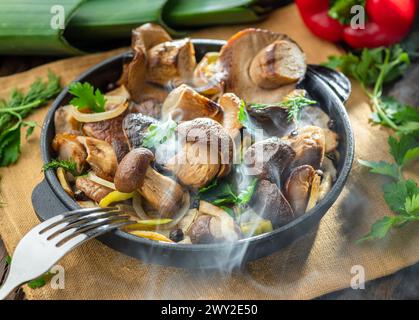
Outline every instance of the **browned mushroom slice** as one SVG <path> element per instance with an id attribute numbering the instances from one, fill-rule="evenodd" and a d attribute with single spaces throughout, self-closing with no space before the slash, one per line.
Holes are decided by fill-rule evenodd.
<path id="1" fill-rule="evenodd" d="M 295 217 L 292 209 L 289 203 L 280 190 L 276 184 L 271 182 L 267 180 L 261 180 L 258 184 L 253 197 L 250 203 L 250 205 L 255 212 L 260 216 L 271 221 L 273 226 L 277 228 L 288 223 Z"/>
<path id="2" fill-rule="evenodd" d="M 170 92 L 162 107 L 162 117 L 167 118 L 171 114 L 172 118 L 177 121 L 186 121 L 201 117 L 210 118 L 216 121 L 221 122 L 223 118 L 222 108 L 217 103 L 198 93 L 190 87 L 186 85 L 182 85 Z"/>
<path id="3" fill-rule="evenodd" d="M 144 115 L 140 113 L 135 114 L 131 113 L 131 114 L 126 115 L 123 121 L 122 127 L 125 135 L 128 140 L 129 148 L 133 149 L 141 147 L 143 139 L 148 128 L 152 124 L 157 124 L 158 122 L 157 120 L 151 117 Z"/>
<path id="4" fill-rule="evenodd" d="M 259 178 L 268 180 L 278 185 L 281 185 L 281 175 L 283 171 L 293 160 L 295 156 L 295 151 L 286 143 L 278 139 L 271 138 L 256 143 L 248 148 L 244 155 L 245 171 L 247 175 L 255 176 Z"/>
<path id="5" fill-rule="evenodd" d="M 146 86 L 146 77 L 148 60 L 147 57 L 147 52 L 150 48 L 159 44 L 160 43 L 171 40 L 170 36 L 167 34 L 163 28 L 155 24 L 146 24 L 137 28 L 132 31 L 132 42 L 131 47 L 133 51 L 133 57 L 130 63 L 124 65 L 123 73 L 119 82 L 125 86 L 133 100 L 139 102 L 143 94 L 144 89 Z"/>
<path id="6" fill-rule="evenodd" d="M 87 123 L 83 124 L 83 133 L 87 136 L 106 141 L 107 142 L 112 145 L 113 148 L 117 157 L 118 163 L 129 151 L 128 142 L 126 137 L 122 129 L 122 125 L 125 114 L 124 114 L 112 119 L 97 122 Z"/>
<path id="7" fill-rule="evenodd" d="M 83 144 L 87 152 L 87 156 L 86 160 L 96 174 L 98 176 L 109 181 L 113 181 L 114 174 L 117 168 L 117 159 L 114 151 L 111 145 L 105 141 L 89 137 L 80 136 L 76 138 L 79 142 Z"/>
<path id="8" fill-rule="evenodd" d="M 162 175 L 153 169 L 149 164 L 153 159 L 153 155 L 150 150 L 143 148 L 137 148 L 129 152 L 120 163 L 117 170 L 114 181 L 116 189 L 122 192 L 132 192 L 137 189 L 150 208 L 158 212 L 161 216 L 170 218 L 175 215 L 184 202 L 184 191 L 180 185 L 170 178 Z"/>
<path id="9" fill-rule="evenodd" d="M 281 139 L 288 142 L 294 150 L 296 154 L 295 159 L 291 165 L 292 169 L 301 165 L 311 165 L 313 168 L 318 169 L 321 167 L 324 157 L 325 153 L 325 138 L 323 130 L 321 128 L 313 126 L 306 126 L 295 131 L 288 136 Z"/>
<path id="10" fill-rule="evenodd" d="M 85 149 L 82 144 L 77 140 L 77 136 L 75 135 L 63 133 L 58 133 L 54 138 L 52 143 L 52 147 L 54 151 L 58 153 L 58 159 L 63 160 L 73 160 L 76 164 L 77 170 L 80 174 L 85 167 L 86 163 L 87 154 Z"/>
<path id="11" fill-rule="evenodd" d="M 220 67 L 218 63 L 219 52 L 207 52 L 205 55 L 197 65 L 194 71 L 193 80 L 193 84 L 195 89 L 201 94 L 208 96 L 214 96 L 222 91 L 222 85 L 220 75 Z"/>
<path id="12" fill-rule="evenodd" d="M 304 76 L 306 69 L 305 57 L 301 50 L 296 43 L 286 40 L 277 40 L 260 51 L 252 61 L 249 70 L 251 78 L 255 84 L 262 88 L 269 89 L 274 89 L 284 85 L 295 83 Z"/>
<path id="13" fill-rule="evenodd" d="M 227 175 L 230 171 L 233 158 L 233 141 L 225 129 L 217 122 L 208 118 L 198 118 L 193 120 L 184 122 L 177 126 L 178 137 L 182 147 L 174 157 L 164 164 L 165 168 L 173 172 L 182 184 L 195 188 L 199 188 L 206 185 L 216 176 L 221 177 Z"/>
<path id="14" fill-rule="evenodd" d="M 92 181 L 87 178 L 82 177 L 78 177 L 76 180 L 76 188 L 79 190 L 83 191 L 84 194 L 89 198 L 97 202 L 98 203 L 113 190 L 102 185 L 96 183 Z"/>
<path id="15" fill-rule="evenodd" d="M 307 211 L 311 210 L 317 203 L 320 199 L 320 188 L 321 178 L 319 175 L 315 174 L 313 178 L 311 186 L 310 193 L 307 205 L 306 210 Z"/>
<path id="16" fill-rule="evenodd" d="M 298 215 L 303 214 L 306 210 L 307 205 L 310 194 L 310 190 L 313 180 L 315 176 L 315 171 L 312 166 L 307 165 L 303 165 L 296 168 L 292 171 L 285 185 L 285 193 L 286 197 L 294 211 Z"/>
<path id="17" fill-rule="evenodd" d="M 240 133 L 240 129 L 243 127 L 242 123 L 238 120 L 238 116 L 240 108 L 241 99 L 232 93 L 227 93 L 220 96 L 219 103 L 223 110 L 223 116 L 222 125 L 228 132 L 233 139 Z"/>
<path id="18" fill-rule="evenodd" d="M 72 115 L 71 110 L 72 106 L 68 105 L 66 106 L 62 106 L 57 109 L 54 115 L 54 126 L 56 134 L 61 133 L 65 133 L 78 135 L 81 134 L 80 128 L 80 124 Z"/>
<path id="19" fill-rule="evenodd" d="M 200 216 L 196 218 L 189 228 L 188 233 L 191 239 L 192 243 L 211 243 L 225 241 L 234 241 L 239 239 L 241 235 L 240 230 L 231 217 L 223 210 L 216 206 L 204 201 L 200 201 L 199 210 Z"/>
<path id="20" fill-rule="evenodd" d="M 137 28 L 132 31 L 132 48 L 142 48 L 146 50 L 150 49 L 154 46 L 164 42 L 172 40 L 170 36 L 160 25 L 151 23 L 146 23 Z"/>
<path id="21" fill-rule="evenodd" d="M 304 54 L 294 41 L 285 35 L 259 29 L 250 28 L 239 32 L 230 38 L 225 46 L 224 45 L 220 53 L 219 62 L 225 77 L 225 92 L 232 92 L 242 98 L 249 103 L 276 103 L 281 100 L 290 92 L 295 89 L 297 81 L 305 74 L 305 61 Z M 282 85 L 292 80 L 295 82 L 289 84 Z M 267 72 L 269 66 L 275 69 Z M 279 45 L 271 45 L 277 41 Z M 272 53 L 272 61 L 268 58 Z"/>
<path id="22" fill-rule="evenodd" d="M 171 84 L 178 85 L 182 83 L 189 82 L 192 78 L 193 72 L 196 66 L 195 53 L 193 45 L 189 38 L 179 40 L 163 42 L 150 48 L 147 53 L 148 61 L 146 79 L 149 82 L 163 86 L 167 86 Z"/>

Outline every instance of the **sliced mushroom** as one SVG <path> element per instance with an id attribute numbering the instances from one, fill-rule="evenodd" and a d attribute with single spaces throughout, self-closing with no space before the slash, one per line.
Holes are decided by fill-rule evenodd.
<path id="1" fill-rule="evenodd" d="M 80 128 L 80 124 L 73 116 L 71 110 L 72 106 L 68 105 L 64 106 L 62 106 L 57 109 L 54 115 L 54 125 L 56 134 L 61 133 L 65 133 L 77 135 L 81 134 Z"/>
<path id="2" fill-rule="evenodd" d="M 294 211 L 298 215 L 302 215 L 306 210 L 308 201 L 310 194 L 310 190 L 313 180 L 315 176 L 315 171 L 312 166 L 308 165 L 304 165 L 296 168 L 292 171 L 285 185 L 285 193 L 286 197 Z"/>
<path id="3" fill-rule="evenodd" d="M 249 73 L 251 78 L 255 84 L 264 89 L 274 89 L 287 84 L 295 83 L 304 76 L 306 69 L 305 57 L 301 50 L 296 43 L 286 40 L 277 40 L 264 48 L 254 57 L 250 65 Z"/>
<path id="4" fill-rule="evenodd" d="M 118 167 L 114 181 L 117 190 L 124 192 L 131 192 L 138 190 L 141 195 L 150 207 L 158 212 L 161 216 L 170 218 L 175 215 L 184 202 L 184 191 L 180 185 L 170 178 L 162 175 L 153 169 L 149 164 L 153 159 L 150 150 L 143 148 L 138 148 L 132 150 L 123 158 Z"/>
<path id="5" fill-rule="evenodd" d="M 186 121 L 201 117 L 210 118 L 221 123 L 223 116 L 222 108 L 217 103 L 198 93 L 190 87 L 186 85 L 182 85 L 170 92 L 170 93 L 164 102 L 162 108 L 162 117 L 167 119 L 170 113 L 172 118 L 177 121 Z"/>
<path id="6" fill-rule="evenodd" d="M 225 129 L 217 122 L 208 118 L 199 118 L 181 123 L 177 128 L 178 137 L 181 144 L 181 148 L 176 155 L 167 162 L 164 167 L 175 174 L 181 183 L 192 188 L 199 188 L 206 185 L 216 177 L 223 177 L 229 173 L 233 159 L 233 141 Z"/>
<path id="7" fill-rule="evenodd" d="M 280 190 L 276 184 L 271 182 L 267 180 L 261 180 L 258 184 L 253 197 L 250 203 L 250 205 L 255 212 L 260 216 L 271 221 L 273 226 L 276 228 L 286 224 L 292 220 L 295 216 L 293 211 L 289 203 Z"/>
<path id="8" fill-rule="evenodd" d="M 285 35 L 259 29 L 250 28 L 239 32 L 230 38 L 225 46 L 224 45 L 220 53 L 219 61 L 225 76 L 223 80 L 225 83 L 225 92 L 232 92 L 242 98 L 249 103 L 276 103 L 281 100 L 291 91 L 296 88 L 296 83 L 300 80 L 305 73 L 306 67 L 304 54 L 294 41 Z"/>
<path id="9" fill-rule="evenodd" d="M 136 114 L 132 113 L 127 115 L 126 115 L 122 123 L 122 127 L 124 134 L 128 140 L 128 142 L 130 149 L 133 149 L 141 147 L 145 134 L 148 128 L 151 124 L 157 124 L 158 122 L 157 120 L 151 117 L 138 113 Z"/>
<path id="10" fill-rule="evenodd" d="M 240 130 L 243 126 L 241 122 L 239 121 L 238 116 L 240 108 L 241 99 L 232 93 L 227 93 L 222 95 L 218 101 L 223 110 L 223 116 L 222 125 L 228 132 L 233 139 L 240 133 Z"/>
<path id="11" fill-rule="evenodd" d="M 189 38 L 178 40 L 168 41 L 158 44 L 150 48 L 147 53 L 148 60 L 146 78 L 149 82 L 163 86 L 167 86 L 173 84 L 176 86 L 191 80 L 196 64 L 194 47 Z"/>
<path id="12" fill-rule="evenodd" d="M 87 154 L 85 149 L 82 144 L 77 140 L 77 136 L 75 135 L 64 133 L 58 133 L 54 138 L 52 143 L 52 147 L 54 151 L 58 153 L 58 160 L 73 160 L 76 164 L 77 171 L 80 173 L 85 169 L 86 163 Z"/>
<path id="13" fill-rule="evenodd" d="M 271 138 L 256 143 L 249 147 L 244 154 L 245 171 L 247 175 L 255 176 L 261 179 L 265 179 L 280 186 L 281 184 L 281 176 L 284 169 L 289 166 L 295 157 L 296 153 L 288 144 L 276 138 Z"/>
<path id="14" fill-rule="evenodd" d="M 194 243 L 211 243 L 225 241 L 235 241 L 239 239 L 241 234 L 240 230 L 231 217 L 223 210 L 216 206 L 204 201 L 200 201 L 199 212 L 201 214 L 192 224 L 189 229 L 188 234 L 193 244 Z"/>
<path id="15" fill-rule="evenodd" d="M 79 190 L 83 191 L 84 194 L 89 198 L 93 200 L 98 203 L 113 190 L 104 186 L 99 184 L 92 181 L 87 178 L 81 177 L 77 177 L 76 182 L 76 188 Z"/>
<path id="16" fill-rule="evenodd" d="M 222 91 L 222 87 L 220 81 L 220 67 L 218 63 L 219 52 L 207 52 L 201 60 L 197 65 L 194 71 L 193 79 L 193 83 L 194 87 L 199 93 L 210 97 L 218 94 Z"/>
<path id="17" fill-rule="evenodd" d="M 311 210 L 317 203 L 320 199 L 320 188 L 321 178 L 319 175 L 315 174 L 313 178 L 311 186 L 310 193 L 307 205 L 306 210 L 307 211 Z"/>
<path id="18" fill-rule="evenodd" d="M 309 165 L 318 170 L 321 166 L 324 158 L 325 152 L 325 138 L 323 130 L 321 128 L 313 126 L 307 126 L 297 130 L 295 133 L 292 133 L 286 137 L 281 139 L 289 143 L 294 150 L 296 154 L 294 161 L 291 165 L 291 169 L 303 165 Z"/>
<path id="19" fill-rule="evenodd" d="M 128 141 L 122 129 L 122 125 L 125 114 L 123 114 L 117 117 L 107 120 L 96 122 L 89 123 L 85 123 L 82 130 L 85 135 L 96 139 L 103 140 L 112 145 L 112 146 L 117 157 L 118 163 L 129 151 Z"/>
<path id="20" fill-rule="evenodd" d="M 120 82 L 122 84 L 124 84 L 133 100 L 139 102 L 143 94 L 143 90 L 146 85 L 147 63 L 148 63 L 147 52 L 150 48 L 159 44 L 160 43 L 171 40 L 170 36 L 166 33 L 162 27 L 154 24 L 145 24 L 132 31 L 132 42 L 131 47 L 133 51 L 133 57 L 130 63 L 126 64 L 124 67 Z"/>
<path id="21" fill-rule="evenodd" d="M 105 141 L 89 137 L 80 136 L 76 138 L 79 142 L 83 144 L 87 152 L 87 156 L 86 160 L 89 164 L 97 176 L 109 181 L 113 181 L 114 174 L 117 168 L 117 160 L 116 155 L 111 145 Z"/>
<path id="22" fill-rule="evenodd" d="M 333 163 L 329 158 L 325 157 L 324 161 L 323 162 L 322 169 L 323 173 L 321 183 L 319 187 L 319 197 L 318 195 L 319 200 L 322 200 L 328 193 L 330 191 L 334 181 L 336 180 L 337 172 Z"/>

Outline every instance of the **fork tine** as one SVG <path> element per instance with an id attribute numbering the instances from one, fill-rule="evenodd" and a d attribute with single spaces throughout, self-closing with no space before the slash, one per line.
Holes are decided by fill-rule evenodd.
<path id="1" fill-rule="evenodd" d="M 78 235 L 74 237 L 70 237 L 70 239 L 60 246 L 60 249 L 62 249 L 68 252 L 69 251 L 78 246 L 91 239 L 99 236 L 103 234 L 122 227 L 128 225 L 132 223 L 132 221 L 125 221 L 127 222 L 122 222 L 111 224 L 101 226 L 90 230 L 84 233 L 78 234 Z"/>
<path id="2" fill-rule="evenodd" d="M 62 246 L 65 242 L 74 237 L 80 234 L 86 233 L 91 230 L 105 225 L 121 222 L 127 223 L 135 223 L 129 220 L 129 216 L 113 216 L 106 218 L 98 219 L 82 224 L 79 226 L 71 228 L 56 236 L 53 241 L 57 247 Z"/>
<path id="3" fill-rule="evenodd" d="M 96 221 L 99 219 L 110 217 L 114 217 L 119 215 L 123 213 L 122 211 L 110 211 L 106 212 L 98 212 L 82 216 L 76 216 L 48 230 L 43 234 L 49 241 L 61 233 L 69 229 L 83 225 L 91 221 Z"/>
<path id="4" fill-rule="evenodd" d="M 118 210 L 120 209 L 116 207 L 108 207 L 104 208 L 97 207 L 93 208 L 83 208 L 71 211 L 67 213 L 60 215 L 61 219 L 55 219 L 52 221 L 48 220 L 36 227 L 40 227 L 40 226 L 45 224 L 45 227 L 39 229 L 41 229 L 38 233 L 43 233 L 59 224 L 72 219 L 76 217 L 84 216 L 89 214 L 98 213 L 108 212 Z"/>

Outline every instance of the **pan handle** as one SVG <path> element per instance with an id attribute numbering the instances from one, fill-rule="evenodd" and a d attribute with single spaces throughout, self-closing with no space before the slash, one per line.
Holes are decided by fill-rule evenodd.
<path id="1" fill-rule="evenodd" d="M 307 72 L 311 72 L 320 78 L 330 87 L 343 103 L 346 103 L 350 95 L 351 91 L 351 83 L 349 79 L 342 73 L 324 66 L 318 65 L 309 65 Z"/>
<path id="2" fill-rule="evenodd" d="M 69 209 L 65 207 L 57 197 L 56 197 L 47 181 L 43 179 L 34 189 L 32 193 L 32 204 L 36 214 L 41 221 L 44 221 L 52 217 L 69 211 Z"/>

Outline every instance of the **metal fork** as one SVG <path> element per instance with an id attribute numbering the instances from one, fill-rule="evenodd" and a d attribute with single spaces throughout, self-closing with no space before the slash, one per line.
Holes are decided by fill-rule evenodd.
<path id="1" fill-rule="evenodd" d="M 5 283 L 0 289 L 0 300 L 5 299 L 14 289 L 27 282 L 39 277 L 51 269 L 54 264 L 74 248 L 91 239 L 110 231 L 127 225 L 133 223 L 118 207 L 109 207 L 107 208 L 86 208 L 73 211 L 51 218 L 38 225 L 28 232 L 20 241 L 16 247 Z"/>

